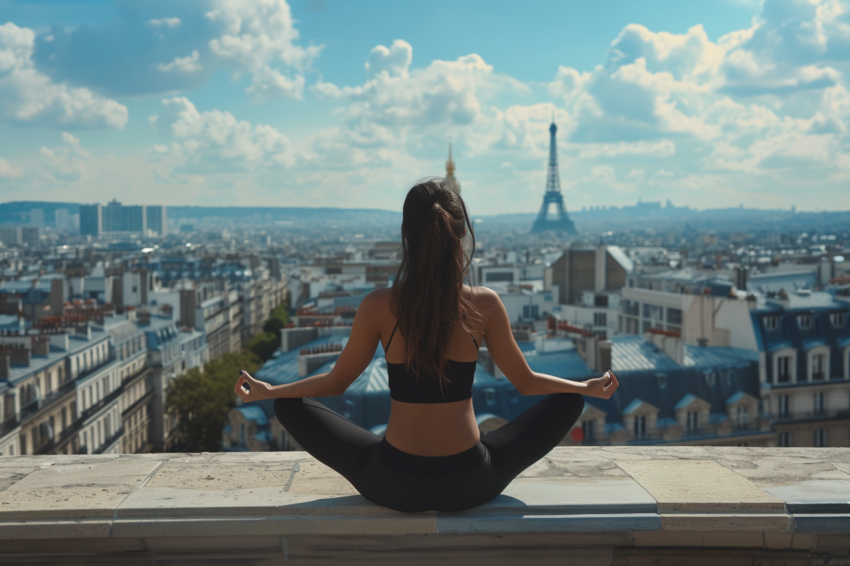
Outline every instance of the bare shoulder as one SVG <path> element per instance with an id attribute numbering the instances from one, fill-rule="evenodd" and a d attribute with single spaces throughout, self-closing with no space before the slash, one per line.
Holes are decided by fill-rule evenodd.
<path id="1" fill-rule="evenodd" d="M 486 287 L 473 287 L 464 285 L 464 290 L 475 307 L 485 318 L 491 313 L 495 311 L 501 300 L 496 292 Z"/>
<path id="2" fill-rule="evenodd" d="M 376 289 L 368 293 L 363 299 L 359 308 L 360 309 L 367 311 L 371 314 L 383 314 L 389 311 L 390 305 L 391 288 L 384 288 L 380 289 Z"/>

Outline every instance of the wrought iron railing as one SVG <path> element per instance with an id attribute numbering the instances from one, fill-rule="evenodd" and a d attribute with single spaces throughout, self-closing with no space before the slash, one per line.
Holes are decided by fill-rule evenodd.
<path id="1" fill-rule="evenodd" d="M 778 415 L 774 421 L 777 424 L 801 421 L 831 420 L 834 419 L 850 419 L 850 410 L 846 409 L 838 410 L 799 411 L 790 412 Z"/>
<path id="2" fill-rule="evenodd" d="M 114 443 L 123 436 L 124 432 L 124 427 L 122 426 L 102 443 L 101 446 L 96 449 L 92 454 L 100 454 Z"/>
<path id="3" fill-rule="evenodd" d="M 19 413 L 0 422 L 0 438 L 1 438 L 18 427 L 21 423 L 21 419 Z"/>

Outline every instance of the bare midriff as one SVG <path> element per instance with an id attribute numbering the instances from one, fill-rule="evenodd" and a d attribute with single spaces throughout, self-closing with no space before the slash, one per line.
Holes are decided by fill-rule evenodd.
<path id="1" fill-rule="evenodd" d="M 424 456 L 445 456 L 463 452 L 476 445 L 480 437 L 474 413 L 472 398 L 454 402 L 419 404 L 392 400 L 390 417 L 385 433 L 386 440 L 394 447 L 404 452 Z"/>

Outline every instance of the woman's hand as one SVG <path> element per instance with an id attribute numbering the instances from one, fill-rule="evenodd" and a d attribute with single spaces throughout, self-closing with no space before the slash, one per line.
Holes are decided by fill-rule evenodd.
<path id="1" fill-rule="evenodd" d="M 244 402 L 257 401 L 274 397 L 271 393 L 271 386 L 267 383 L 257 380 L 243 370 L 236 384 L 234 390 Z"/>
<path id="2" fill-rule="evenodd" d="M 590 396 L 605 399 L 609 399 L 618 387 L 619 383 L 613 372 L 609 370 L 602 377 L 591 379 L 586 381 L 587 389 L 584 394 Z"/>

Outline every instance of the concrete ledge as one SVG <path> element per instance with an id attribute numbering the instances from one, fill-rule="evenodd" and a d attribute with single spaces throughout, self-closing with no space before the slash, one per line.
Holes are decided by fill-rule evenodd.
<path id="1" fill-rule="evenodd" d="M 278 563 L 284 555 L 305 563 L 328 564 L 423 563 L 468 564 L 472 562 L 562 564 L 686 563 L 697 550 L 732 564 L 740 563 L 815 564 L 819 560 L 850 560 L 850 449 L 816 449 L 681 447 L 558 448 L 526 471 L 492 502 L 462 513 L 400 513 L 373 505 L 360 496 L 344 479 L 303 452 L 89 456 L 33 456 L 0 458 L 0 563 L 81 563 L 151 561 L 157 564 L 214 563 Z"/>

